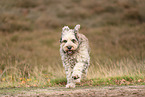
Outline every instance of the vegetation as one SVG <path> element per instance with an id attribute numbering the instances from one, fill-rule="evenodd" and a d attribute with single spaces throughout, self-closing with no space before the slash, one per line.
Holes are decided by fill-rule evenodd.
<path id="1" fill-rule="evenodd" d="M 109 2 L 106 0 L 39 0 L 0 0 L 0 88 L 9 87 L 36 87 L 64 85 L 66 82 L 64 68 L 63 68 L 59 53 L 59 41 L 61 33 L 61 28 L 65 25 L 72 27 L 79 23 L 81 26 L 80 34 L 81 33 L 85 34 L 88 38 L 90 43 L 91 51 L 91 64 L 88 71 L 87 80 L 83 81 L 81 85 L 122 85 L 141 84 L 145 84 L 145 15 L 144 11 L 145 7 L 145 3 L 144 0 L 110 0 Z"/>

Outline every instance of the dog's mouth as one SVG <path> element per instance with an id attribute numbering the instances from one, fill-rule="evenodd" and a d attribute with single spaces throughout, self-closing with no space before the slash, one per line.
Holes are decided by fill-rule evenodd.
<path id="1" fill-rule="evenodd" d="M 73 53 L 73 51 L 72 50 L 68 50 L 67 53 L 68 55 L 72 55 Z"/>

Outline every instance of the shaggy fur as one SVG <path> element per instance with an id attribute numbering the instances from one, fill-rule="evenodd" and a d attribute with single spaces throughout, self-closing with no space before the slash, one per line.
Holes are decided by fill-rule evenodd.
<path id="1" fill-rule="evenodd" d="M 81 78 L 84 78 L 86 75 L 89 64 L 90 59 L 89 52 L 89 45 L 88 40 L 84 35 L 79 33 L 80 25 L 78 25 L 80 24 L 76 25 L 74 29 L 70 29 L 68 26 L 64 26 L 62 29 L 62 33 L 60 41 L 61 45 L 60 43 L 60 53 L 63 65 L 65 69 L 67 79 L 67 83 L 66 88 L 75 88 L 75 84 L 80 82 Z"/>

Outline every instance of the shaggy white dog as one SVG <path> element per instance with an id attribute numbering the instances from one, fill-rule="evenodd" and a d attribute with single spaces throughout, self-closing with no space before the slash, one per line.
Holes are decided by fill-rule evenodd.
<path id="1" fill-rule="evenodd" d="M 80 82 L 81 78 L 84 78 L 86 75 L 89 64 L 90 59 L 89 52 L 90 52 L 89 47 L 88 39 L 82 34 L 79 33 L 80 25 L 78 25 L 80 24 L 76 25 L 74 29 L 70 29 L 68 26 L 64 26 L 62 29 L 62 33 L 60 41 L 61 45 L 60 43 L 60 53 L 63 65 L 65 68 L 65 70 L 67 78 L 67 83 L 66 88 L 75 88 L 75 84 Z"/>

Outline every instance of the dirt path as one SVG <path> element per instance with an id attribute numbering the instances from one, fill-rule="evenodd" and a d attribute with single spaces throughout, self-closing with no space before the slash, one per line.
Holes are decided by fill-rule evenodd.
<path id="1" fill-rule="evenodd" d="M 143 86 L 116 86 L 112 87 L 114 86 L 108 87 L 109 86 L 101 87 L 78 87 L 74 89 L 66 89 L 62 87 L 53 87 L 42 89 L 37 89 L 21 90 L 16 90 L 14 94 L 14 89 L 11 93 L 7 91 L 5 93 L 1 94 L 0 95 L 1 96 L 22 96 L 20 97 L 24 96 L 43 97 L 41 96 L 54 97 L 58 96 L 61 97 L 86 97 L 90 96 L 97 97 L 104 96 L 102 97 L 106 96 L 105 97 L 111 96 L 116 97 L 145 97 L 145 86 L 141 85 Z"/>

